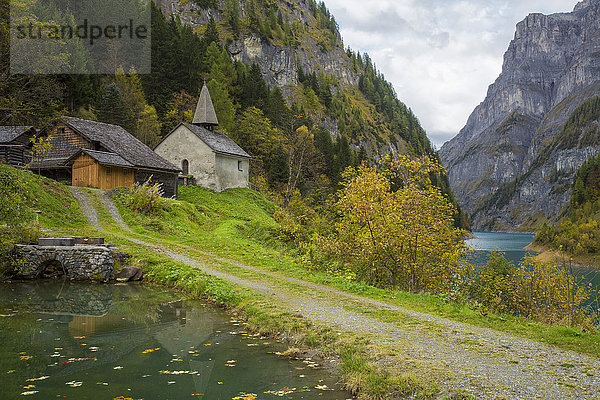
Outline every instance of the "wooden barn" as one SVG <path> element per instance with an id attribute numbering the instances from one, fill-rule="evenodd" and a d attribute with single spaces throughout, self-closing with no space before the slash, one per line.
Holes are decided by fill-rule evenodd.
<path id="1" fill-rule="evenodd" d="M 0 126 L 0 163 L 4 163 L 19 168 L 24 168 L 31 160 L 31 145 L 30 140 L 36 133 L 35 127 L 27 126 Z"/>
<path id="2" fill-rule="evenodd" d="M 75 186 L 108 189 L 131 186 L 135 183 L 142 183 L 150 179 L 161 184 L 165 197 L 176 197 L 179 169 L 156 153 L 120 126 L 70 117 L 62 117 L 46 134 L 52 136 L 50 153 L 38 165 L 32 166 L 36 169 L 40 169 L 43 175 L 59 180 L 63 180 Z"/>
<path id="3" fill-rule="evenodd" d="M 85 149 L 81 149 L 70 158 L 67 162 L 72 165 L 72 186 L 87 187 L 109 190 L 120 187 L 133 187 L 135 174 L 134 165 L 127 161 L 117 154 L 106 152 Z"/>

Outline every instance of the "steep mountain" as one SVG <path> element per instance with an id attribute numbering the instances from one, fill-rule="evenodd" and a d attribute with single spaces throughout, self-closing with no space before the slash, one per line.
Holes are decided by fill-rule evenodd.
<path id="1" fill-rule="evenodd" d="M 357 150 L 363 147 L 368 155 L 376 159 L 383 155 L 396 152 L 421 154 L 434 151 L 419 123 L 408 107 L 398 100 L 392 87 L 376 69 L 368 56 L 345 49 L 335 20 L 323 3 L 312 0 L 155 0 L 164 15 L 176 17 L 202 36 L 213 19 L 215 21 L 221 42 L 233 60 L 249 65 L 256 64 L 260 67 L 264 81 L 272 88 L 278 86 L 289 104 L 296 103 L 308 114 L 315 123 L 327 129 L 334 138 L 343 135 L 348 137 L 352 147 Z M 306 92 L 311 87 L 315 93 Z"/>
<path id="2" fill-rule="evenodd" d="M 600 139 L 589 133 L 598 122 L 597 118 L 589 117 L 584 125 L 572 120 L 569 126 L 564 126 L 582 104 L 600 93 L 600 0 L 586 0 L 577 4 L 572 12 L 549 15 L 531 14 L 517 24 L 515 36 L 505 54 L 501 75 L 489 88 L 486 98 L 471 114 L 466 125 L 455 138 L 444 144 L 439 154 L 448 171 L 451 185 L 462 206 L 472 214 L 472 228 L 484 230 L 532 229 L 544 222 L 556 222 L 568 203 L 574 176 L 581 164 L 600 151 Z M 570 140 L 563 140 L 565 129 L 569 129 Z"/>

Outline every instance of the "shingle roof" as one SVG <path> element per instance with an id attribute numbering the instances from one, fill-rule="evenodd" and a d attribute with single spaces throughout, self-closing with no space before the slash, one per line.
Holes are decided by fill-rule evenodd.
<path id="1" fill-rule="evenodd" d="M 207 87 L 205 83 L 201 91 L 193 119 L 193 123 L 197 124 L 218 125 L 218 121 L 214 107 Z"/>
<path id="2" fill-rule="evenodd" d="M 87 139 L 93 142 L 98 142 L 105 148 L 111 152 L 115 153 L 134 166 L 137 167 L 170 171 L 178 171 L 180 170 L 168 161 L 161 157 L 144 144 L 121 127 L 116 125 L 86 120 L 73 117 L 63 117 L 63 121 L 68 125 Z"/>
<path id="3" fill-rule="evenodd" d="M 73 155 L 69 158 L 69 162 L 70 161 L 78 157 L 82 153 L 89 155 L 92 159 L 96 160 L 99 164 L 112 166 L 133 168 L 135 166 L 117 154 L 113 153 L 91 150 L 87 149 L 83 149 Z"/>
<path id="4" fill-rule="evenodd" d="M 30 126 L 0 126 L 0 143 L 7 143 L 11 142 L 18 137 L 33 128 Z"/>
<path id="5" fill-rule="evenodd" d="M 180 124 L 186 127 L 205 143 L 214 151 L 217 153 L 244 158 L 251 158 L 251 156 L 247 153 L 230 138 L 226 135 L 217 131 L 210 131 L 202 127 L 184 122 Z"/>

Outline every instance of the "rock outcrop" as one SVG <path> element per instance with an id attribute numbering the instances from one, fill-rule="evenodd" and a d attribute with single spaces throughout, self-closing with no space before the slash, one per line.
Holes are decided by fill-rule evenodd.
<path id="1" fill-rule="evenodd" d="M 574 173 L 588 157 L 600 152 L 600 143 L 570 148 L 549 148 L 571 114 L 581 103 L 600 93 L 600 0 L 587 0 L 577 4 L 573 12 L 549 15 L 531 14 L 518 24 L 514 38 L 506 51 L 501 75 L 489 88 L 485 100 L 475 109 L 458 135 L 443 146 L 439 153 L 448 171 L 452 188 L 462 206 L 472 214 L 472 228 L 479 230 L 508 230 L 532 228 L 542 222 L 557 220 L 568 202 Z"/>
<path id="2" fill-rule="evenodd" d="M 271 86 L 283 87 L 298 84 L 297 73 L 299 64 L 306 72 L 321 71 L 336 77 L 341 84 L 358 85 L 358 75 L 354 73 L 349 59 L 346 55 L 341 38 L 338 33 L 335 47 L 327 51 L 321 50 L 321 43 L 315 38 L 305 37 L 303 41 L 295 46 L 279 43 L 275 45 L 255 34 L 242 34 L 236 39 L 229 39 L 225 45 L 232 58 L 247 64 L 257 63 L 260 67 L 266 82 Z M 183 3 L 177 0 L 156 0 L 157 4 L 165 15 L 176 15 L 186 24 L 196 28 L 207 24 L 211 18 L 218 22 L 222 21 L 225 17 L 220 10 L 226 10 L 227 2 L 223 0 L 218 1 L 218 8 L 201 8 L 192 1 Z M 279 7 L 285 8 L 285 14 L 298 23 L 307 25 L 315 23 L 307 2 L 285 1 L 279 3 Z M 247 16 L 246 2 L 241 1 L 239 5 L 241 18 Z"/>

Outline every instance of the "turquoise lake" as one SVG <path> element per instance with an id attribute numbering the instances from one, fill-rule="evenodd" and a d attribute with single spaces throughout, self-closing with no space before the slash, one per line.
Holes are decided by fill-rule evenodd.
<path id="1" fill-rule="evenodd" d="M 56 280 L 48 281 L 0 283 L 0 353 L 1 399 L 103 399 L 172 399 L 248 400 L 257 399 L 312 399 L 343 400 L 353 397 L 336 385 L 337 379 L 316 360 L 288 360 L 274 354 L 288 349 L 286 345 L 245 331 L 243 323 L 231 318 L 220 309 L 205 302 L 185 300 L 163 289 L 134 284 L 111 285 L 74 283 Z"/>
<path id="2" fill-rule="evenodd" d="M 489 252 L 496 250 L 503 252 L 509 261 L 516 265 L 527 255 L 533 255 L 536 253 L 523 249 L 532 242 L 534 238 L 534 234 L 506 233 L 484 232 L 473 232 L 476 238 L 468 239 L 467 243 L 474 251 L 469 259 L 476 265 L 484 265 L 487 261 Z M 580 283 L 591 284 L 591 288 L 597 294 L 593 298 L 590 304 L 595 310 L 600 310 L 600 270 L 591 267 L 571 265 L 569 260 L 565 260 L 563 265 L 570 270 Z"/>

